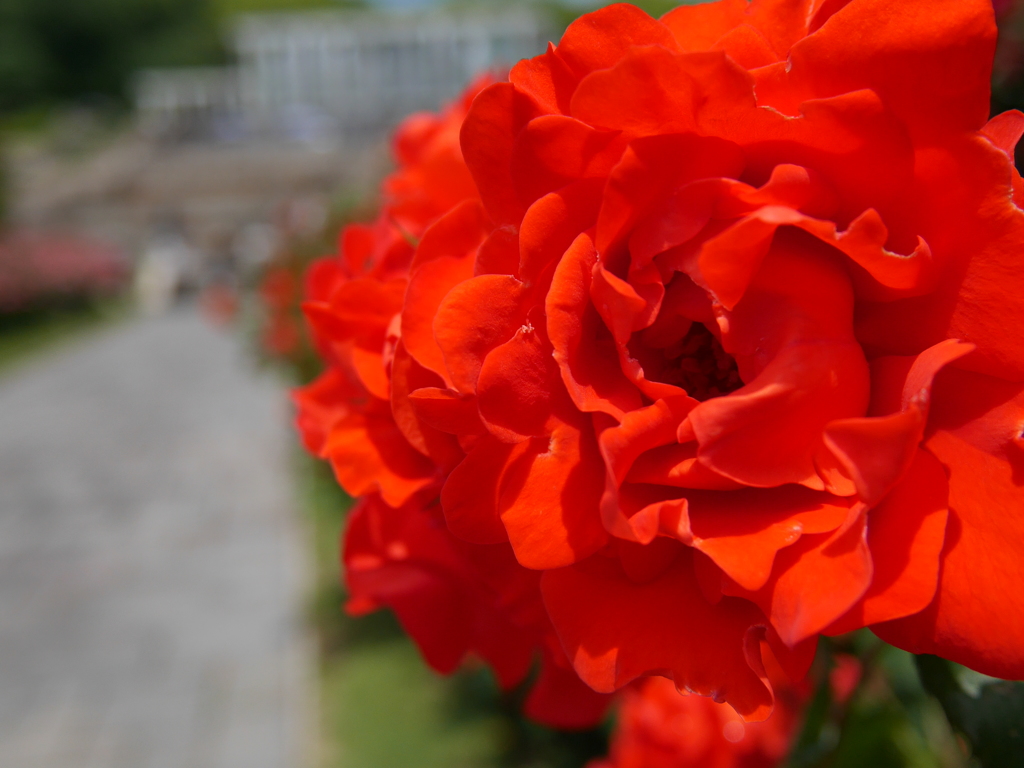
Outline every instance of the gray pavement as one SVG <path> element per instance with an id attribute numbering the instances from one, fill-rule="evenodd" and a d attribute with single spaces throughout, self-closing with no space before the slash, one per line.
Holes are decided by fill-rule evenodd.
<path id="1" fill-rule="evenodd" d="M 311 657 L 300 619 L 307 567 L 288 474 L 289 442 L 285 393 L 272 376 L 256 374 L 234 337 L 210 327 L 189 309 L 158 318 L 135 321 L 99 332 L 0 377 L 0 767 L 9 768 L 290 768 L 304 764 L 311 728 Z"/>

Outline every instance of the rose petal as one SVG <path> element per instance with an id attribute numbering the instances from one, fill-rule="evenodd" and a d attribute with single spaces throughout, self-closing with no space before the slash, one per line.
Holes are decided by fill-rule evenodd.
<path id="1" fill-rule="evenodd" d="M 726 594 L 748 594 L 770 618 L 772 625 L 786 644 L 792 646 L 820 632 L 845 613 L 864 595 L 872 580 L 872 561 L 866 538 L 866 514 L 861 506 L 850 510 L 847 523 L 832 534 L 805 535 L 795 544 L 780 551 L 776 558 L 772 575 L 767 584 L 756 593 L 750 594 L 742 590 L 726 589 Z"/>
<path id="2" fill-rule="evenodd" d="M 680 429 L 680 442 L 696 438 L 699 445 L 698 458 L 713 470 L 740 483 L 757 487 L 770 487 L 787 483 L 806 483 L 821 490 L 814 459 L 822 443 L 822 431 L 829 421 L 865 413 L 869 395 L 869 372 L 861 349 L 851 337 L 852 294 L 846 274 L 836 263 L 820 258 L 814 243 L 776 238 L 775 244 L 743 301 L 738 304 L 735 312 L 724 314 L 719 323 L 728 330 L 721 335 L 724 349 L 736 357 L 741 378 L 749 383 L 732 393 L 703 402 L 693 410 Z"/>
<path id="3" fill-rule="evenodd" d="M 490 228 L 480 204 L 475 201 L 466 201 L 453 209 L 428 229 L 420 243 L 411 268 L 411 274 L 402 312 L 402 339 L 410 355 L 421 365 L 449 381 L 443 354 L 434 337 L 433 320 L 445 296 L 455 286 L 471 277 L 476 250 L 489 232 Z"/>
<path id="4" fill-rule="evenodd" d="M 510 225 L 504 225 L 492 231 L 478 249 L 474 266 L 474 276 L 491 274 L 518 276 L 519 254 L 518 230 Z"/>
<path id="5" fill-rule="evenodd" d="M 979 129 L 988 118 L 991 65 L 996 35 L 992 8 L 988 0 L 906 0 L 895 15 L 888 0 L 854 0 L 832 16 L 817 32 L 796 43 L 790 52 L 793 80 L 804 80 L 823 97 L 868 87 L 880 94 L 888 106 L 917 134 L 925 136 L 946 131 Z"/>
<path id="6" fill-rule="evenodd" d="M 979 134 L 943 146 L 919 150 L 917 171 L 920 178 L 920 232 L 930 245 L 935 261 L 941 268 L 941 281 L 929 296 L 881 304 L 865 305 L 858 314 L 857 335 L 872 356 L 884 354 L 913 354 L 946 338 L 958 338 L 975 344 L 978 350 L 960 365 L 980 372 L 1011 379 L 1024 378 L 1024 337 L 1010 319 L 1024 314 L 1024 287 L 1019 262 L 1024 246 L 1024 213 L 1012 202 L 1011 165 L 1006 155 Z"/>
<path id="7" fill-rule="evenodd" d="M 712 50 L 721 50 L 742 67 L 750 69 L 770 64 L 778 60 L 778 56 L 765 36 L 756 28 L 748 24 L 741 24 L 724 35 L 712 46 Z"/>
<path id="8" fill-rule="evenodd" d="M 569 114 L 569 102 L 578 82 L 578 78 L 572 72 L 564 61 L 556 54 L 554 45 L 549 42 L 546 52 L 540 56 L 520 60 L 510 71 L 509 80 L 518 90 L 530 97 L 542 113 L 557 114 Z"/>
<path id="9" fill-rule="evenodd" d="M 462 460 L 462 452 L 453 436 L 445 433 L 424 422 L 408 397 L 412 391 L 441 384 L 439 377 L 418 365 L 408 354 L 400 342 L 396 348 L 391 367 L 391 412 L 396 425 L 408 442 L 419 452 L 432 459 L 440 466 L 449 469 Z"/>
<path id="10" fill-rule="evenodd" d="M 691 545 L 705 554 L 730 578 L 746 590 L 757 591 L 767 583 L 778 551 L 795 543 L 805 534 L 820 534 L 833 531 L 843 524 L 849 512 L 849 501 L 796 486 L 787 486 L 769 491 L 749 489 L 718 493 L 688 492 Z"/>
<path id="11" fill-rule="evenodd" d="M 481 367 L 486 356 L 494 348 L 510 339 L 526 318 L 528 287 L 511 275 L 483 275 L 468 279 L 454 286 L 442 300 L 433 319 L 433 336 L 443 356 L 444 364 L 453 386 L 463 394 L 475 394 Z"/>
<path id="12" fill-rule="evenodd" d="M 508 536 L 499 516 L 497 507 L 501 480 L 510 459 L 525 448 L 501 442 L 489 436 L 484 436 L 466 455 L 465 459 L 451 471 L 441 493 L 441 503 L 449 530 L 459 538 L 477 544 L 494 544 L 508 541 Z"/>
<path id="13" fill-rule="evenodd" d="M 1019 585 L 1024 577 L 1024 518 L 1019 512 L 1022 505 L 1021 475 L 1024 470 L 1021 430 L 1024 419 L 1024 396 L 1021 385 L 950 368 L 938 375 L 933 393 L 930 427 L 935 429 L 924 445 L 944 465 L 949 475 L 949 518 L 937 596 L 927 609 L 910 617 L 872 627 L 886 641 L 916 653 L 934 653 L 990 675 L 1012 679 L 1024 679 L 1024 612 Z"/>
<path id="14" fill-rule="evenodd" d="M 533 201 L 574 181 L 585 178 L 604 179 L 621 156 L 626 145 L 618 132 L 598 130 L 574 118 L 561 115 L 545 115 L 530 121 L 517 137 L 512 160 L 512 172 L 521 200 Z"/>
<path id="15" fill-rule="evenodd" d="M 925 351 L 915 359 L 908 372 L 903 388 L 901 411 L 884 417 L 861 417 L 834 421 L 825 427 L 824 442 L 836 457 L 856 486 L 860 499 L 871 505 L 882 499 L 901 478 L 915 459 L 927 420 L 931 388 L 935 375 L 945 366 L 971 352 L 975 346 L 954 340 L 947 340 Z"/>
<path id="16" fill-rule="evenodd" d="M 658 579 L 641 585 L 628 580 L 614 561 L 598 556 L 572 567 L 546 572 L 542 580 L 543 599 L 561 640 L 580 677 L 596 691 L 611 692 L 642 675 L 657 673 L 672 677 L 679 688 L 727 702 L 747 719 L 764 719 L 771 712 L 772 700 L 770 689 L 749 666 L 744 649 L 748 630 L 765 620 L 750 602 L 726 598 L 713 606 L 704 599 L 697 584 L 689 557 L 681 556 Z"/>
<path id="17" fill-rule="evenodd" d="M 1018 208 L 1024 208 L 1024 181 L 1015 165 L 1015 150 L 1024 132 L 1024 114 L 1017 110 L 1010 110 L 992 118 L 982 129 L 982 133 L 990 139 L 992 143 L 1006 154 L 1011 164 L 1011 170 L 1014 202 Z"/>
<path id="18" fill-rule="evenodd" d="M 564 384 L 577 408 L 585 412 L 603 412 L 620 419 L 624 413 L 640 406 L 640 397 L 636 389 L 623 374 L 617 362 L 618 354 L 612 338 L 598 336 L 605 326 L 590 301 L 590 281 L 597 255 L 591 238 L 583 233 L 573 243 L 559 262 L 546 298 L 547 331 L 553 347 L 553 357 L 559 366 Z"/>
<path id="19" fill-rule="evenodd" d="M 547 437 L 531 439 L 528 448 L 510 464 L 504 478 L 499 503 L 499 513 L 519 562 L 525 567 L 544 570 L 568 565 L 587 557 L 605 545 L 607 538 L 598 511 L 603 472 L 593 432 L 586 423 L 579 426 L 562 423 L 555 426 Z"/>
<path id="20" fill-rule="evenodd" d="M 411 447 L 395 424 L 388 405 L 382 402 L 367 409 L 366 413 L 351 413 L 331 426 L 319 455 L 329 460 L 340 485 L 353 497 L 379 491 L 385 502 L 392 506 L 401 506 L 417 492 L 435 482 L 436 469 L 433 463 Z"/>
<path id="21" fill-rule="evenodd" d="M 718 40 L 733 28 L 745 22 L 748 0 L 721 0 L 717 2 L 712 2 L 693 5 L 686 4 L 668 12 L 661 19 L 662 23 L 670 29 L 682 50 L 689 52 L 708 50 Z"/>
<path id="22" fill-rule="evenodd" d="M 511 83 L 497 83 L 484 90 L 474 101 L 461 130 L 461 146 L 464 157 L 488 214 L 499 225 L 508 224 L 518 226 L 526 207 L 516 194 L 511 175 L 511 162 L 515 140 L 519 132 L 537 113 L 537 107 L 531 99 L 518 91 Z"/>
<path id="23" fill-rule="evenodd" d="M 561 730 L 572 730 L 594 727 L 600 723 L 613 700 L 611 696 L 598 693 L 582 682 L 567 660 L 560 663 L 552 659 L 555 653 L 564 657 L 560 649 L 546 652 L 536 682 L 523 705 L 523 712 L 528 717 Z"/>
<path id="24" fill-rule="evenodd" d="M 582 77 L 588 73 L 613 66 L 637 46 L 661 46 L 670 50 L 677 50 L 677 44 L 671 32 L 663 25 L 635 6 L 625 3 L 616 3 L 584 15 L 568 26 L 557 47 L 557 54 L 577 76 Z"/>
<path id="25" fill-rule="evenodd" d="M 597 223 L 596 246 L 603 258 L 609 258 L 615 245 L 647 214 L 651 206 L 687 183 L 698 179 L 738 176 L 743 168 L 743 156 L 734 144 L 714 138 L 689 135 L 667 135 L 647 137 L 633 141 L 609 177 Z"/>
<path id="26" fill-rule="evenodd" d="M 615 131 L 623 131 L 632 136 L 693 132 L 696 126 L 695 113 L 699 105 L 700 89 L 688 71 L 682 58 L 661 47 L 633 48 L 611 68 L 594 71 L 582 79 L 571 100 L 571 116 L 598 128 Z"/>
<path id="27" fill-rule="evenodd" d="M 581 233 L 590 229 L 596 221 L 601 200 L 603 180 L 582 180 L 570 184 L 535 201 L 525 213 L 520 230 L 520 262 L 519 273 L 522 280 L 531 285 L 542 283 L 542 278 L 552 265 L 558 261 Z"/>
<path id="28" fill-rule="evenodd" d="M 508 442 L 517 442 L 531 436 L 547 435 L 555 410 L 564 410 L 569 406 L 543 325 L 543 317 L 535 309 L 508 341 L 495 347 L 486 357 L 481 368 L 477 389 L 480 414 L 495 436 Z"/>
<path id="29" fill-rule="evenodd" d="M 431 387 L 423 387 L 408 393 L 408 400 L 418 418 L 424 423 L 440 431 L 460 436 L 486 434 L 486 429 L 480 417 L 477 401 L 475 397 L 463 395 L 453 390 Z"/>
<path id="30" fill-rule="evenodd" d="M 872 581 L 862 600 L 826 630 L 827 634 L 840 634 L 872 624 L 911 615 L 926 608 L 935 595 L 939 574 L 939 562 L 946 530 L 948 485 L 943 468 L 931 454 L 919 450 L 908 473 L 880 504 L 870 511 L 868 519 L 868 544 L 873 565 Z"/>

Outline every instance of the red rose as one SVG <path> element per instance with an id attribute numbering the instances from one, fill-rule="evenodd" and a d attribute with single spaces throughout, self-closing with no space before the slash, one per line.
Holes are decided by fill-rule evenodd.
<path id="1" fill-rule="evenodd" d="M 728 704 L 715 702 L 709 698 L 680 694 L 669 680 L 652 676 L 625 691 L 622 697 L 616 730 L 613 736 L 608 760 L 593 762 L 588 768 L 773 768 L 781 763 L 789 752 L 799 724 L 799 709 L 804 698 L 787 689 L 770 720 L 763 722 L 746 723 Z"/>
<path id="2" fill-rule="evenodd" d="M 1008 158 L 1024 127 L 1020 112 L 986 121 L 995 26 L 989 0 L 725 0 L 676 9 L 657 22 L 628 4 L 582 16 L 545 55 L 521 63 L 475 99 L 461 131 L 462 150 L 482 199 L 466 198 L 425 231 L 402 293 L 397 286 L 377 318 L 366 354 L 394 349 L 389 409 L 423 464 L 448 474 L 440 498 L 450 531 L 481 546 L 509 542 L 520 564 L 539 572 L 547 612 L 582 679 L 607 693 L 646 673 L 664 674 L 682 688 L 727 701 L 748 720 L 766 717 L 773 703 L 757 642 L 763 636 L 793 675 L 807 668 L 817 636 L 868 626 L 900 647 L 943 655 L 991 675 L 1024 677 L 1022 473 L 1024 469 L 1024 292 L 1018 284 L 1024 237 L 1024 185 Z M 363 446 L 397 475 L 431 485 L 440 477 L 412 467 L 390 441 L 372 435 Z M 468 452 L 455 467 L 434 443 Z"/>

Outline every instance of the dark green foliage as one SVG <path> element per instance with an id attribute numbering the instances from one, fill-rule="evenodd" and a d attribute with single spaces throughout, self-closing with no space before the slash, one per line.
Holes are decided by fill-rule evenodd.
<path id="1" fill-rule="evenodd" d="M 803 716 L 803 725 L 789 760 L 784 765 L 788 768 L 966 768 L 968 764 L 939 708 L 921 685 L 910 654 L 886 645 L 865 630 L 854 634 L 822 641 L 809 679 L 815 682 L 815 688 Z M 838 653 L 857 656 L 863 671 L 859 684 L 847 701 L 836 700 L 829 678 Z"/>
<path id="2" fill-rule="evenodd" d="M 207 0 L 0 0 L 0 110 L 21 109 L 41 103 L 68 102 L 122 102 L 127 96 L 131 73 L 140 67 L 214 63 L 224 57 L 212 7 Z"/>
<path id="3" fill-rule="evenodd" d="M 121 301 L 98 301 L 79 299 L 52 306 L 41 307 L 10 314 L 0 313 L 0 374 L 37 354 L 73 340 L 81 334 L 123 317 L 125 308 Z"/>
<path id="4" fill-rule="evenodd" d="M 969 741 L 974 756 L 984 768 L 1019 768 L 1024 765 L 1024 683 L 993 680 L 962 671 L 944 659 L 934 656 L 922 655 L 915 658 L 924 687 L 939 700 L 952 726 Z M 971 682 L 970 677 L 979 678 Z"/>
<path id="5" fill-rule="evenodd" d="M 362 0 L 0 0 L 0 113 L 70 102 L 92 106 L 124 106 L 129 100 L 132 74 L 140 68 L 188 65 L 213 65 L 226 61 L 225 22 L 236 12 L 290 10 L 309 7 L 350 7 L 363 5 Z"/>
<path id="6" fill-rule="evenodd" d="M 541 0 L 541 5 L 547 9 L 553 21 L 557 27 L 560 35 L 561 31 L 582 14 L 610 4 L 608 0 L 593 0 L 589 5 L 567 4 L 558 0 Z M 674 8 L 683 5 L 697 5 L 711 0 L 628 0 L 632 4 L 637 6 L 653 17 L 658 18 Z"/>

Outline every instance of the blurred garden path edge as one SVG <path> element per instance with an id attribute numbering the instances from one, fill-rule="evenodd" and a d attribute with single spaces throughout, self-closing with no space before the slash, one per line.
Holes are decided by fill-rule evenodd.
<path id="1" fill-rule="evenodd" d="M 305 635 L 302 612 L 309 567 L 289 472 L 290 443 L 286 394 L 274 377 L 256 373 L 235 337 L 210 327 L 191 310 L 182 309 L 162 317 L 121 324 L 27 363 L 0 379 L 0 765 L 48 768 L 177 768 L 292 768 L 308 765 L 315 727 L 313 654 Z"/>

